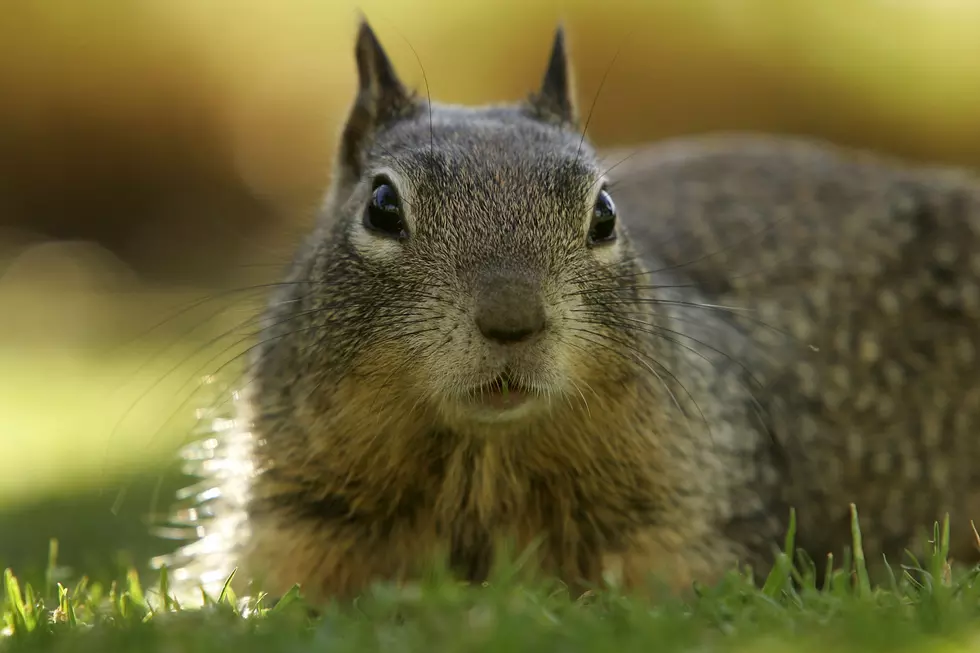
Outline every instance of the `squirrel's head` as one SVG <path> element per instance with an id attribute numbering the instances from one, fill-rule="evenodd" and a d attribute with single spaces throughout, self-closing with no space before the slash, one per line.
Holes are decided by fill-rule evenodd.
<path id="1" fill-rule="evenodd" d="M 318 386 L 320 392 L 334 380 L 360 378 L 373 401 L 397 401 L 438 412 L 450 426 L 469 420 L 483 425 L 513 423 L 564 405 L 588 403 L 601 384 L 620 385 L 632 369 L 635 269 L 600 162 L 579 128 L 563 34 L 559 27 L 540 89 L 523 102 L 500 106 L 464 107 L 430 103 L 405 89 L 370 27 L 362 22 L 356 44 L 358 93 L 342 134 L 330 193 L 303 273 L 317 281 L 308 310 L 319 311 L 322 329 L 315 335 L 328 359 L 304 362 L 332 369 Z"/>

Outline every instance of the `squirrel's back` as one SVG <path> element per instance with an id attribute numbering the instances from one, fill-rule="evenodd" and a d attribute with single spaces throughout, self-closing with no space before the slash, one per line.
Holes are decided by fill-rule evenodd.
<path id="1" fill-rule="evenodd" d="M 202 539 L 170 559 L 189 582 L 238 566 L 241 579 L 257 578 L 274 594 L 299 581 L 312 598 L 354 595 L 375 580 L 407 581 L 437 553 L 464 579 L 484 580 L 504 538 L 522 547 L 539 541 L 538 566 L 578 588 L 614 577 L 635 589 L 654 573 L 678 588 L 715 579 L 739 563 L 764 571 L 795 507 L 799 542 L 815 559 L 848 545 L 850 503 L 860 509 L 869 559 L 900 556 L 933 521 L 950 512 L 957 558 L 972 555 L 969 520 L 980 515 L 975 462 L 980 456 L 980 328 L 980 185 L 970 173 L 916 166 L 805 140 L 754 135 L 682 139 L 600 157 L 579 133 L 560 32 L 540 90 L 526 103 L 496 107 L 450 107 L 421 101 L 403 88 L 370 29 L 363 25 L 357 43 L 359 91 L 343 133 L 333 180 L 318 227 L 297 253 L 290 272 L 270 301 L 251 377 L 240 402 L 249 413 L 236 435 L 212 439 L 203 454 L 218 490 Z"/>
<path id="2" fill-rule="evenodd" d="M 760 384 L 752 392 L 782 453 L 785 501 L 797 507 L 803 543 L 820 553 L 847 539 L 850 502 L 858 506 L 869 549 L 900 557 L 912 531 L 924 531 L 950 510 L 955 534 L 954 556 L 968 561 L 976 558 L 969 520 L 980 517 L 980 263 L 980 180 L 974 171 L 919 164 L 809 139 L 757 134 L 724 134 L 671 140 L 638 150 L 607 153 L 612 164 L 629 157 L 609 174 L 634 243 L 650 261 L 652 286 L 665 277 L 698 293 L 697 305 L 684 309 L 687 319 L 699 322 L 704 345 L 686 338 L 686 344 L 711 356 L 737 359 Z M 746 335 L 743 350 L 712 352 L 729 326 Z"/>

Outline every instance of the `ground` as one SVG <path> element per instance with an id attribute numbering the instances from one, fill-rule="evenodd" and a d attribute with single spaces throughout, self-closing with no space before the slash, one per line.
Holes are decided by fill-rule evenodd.
<path id="1" fill-rule="evenodd" d="M 485 651 L 489 652 L 614 650 L 619 651 L 768 651 L 797 650 L 966 651 L 980 645 L 980 587 L 974 572 L 951 574 L 944 557 L 945 538 L 939 529 L 933 558 L 912 566 L 893 566 L 891 584 L 879 589 L 869 584 L 860 553 L 829 574 L 804 560 L 794 566 L 784 551 L 771 575 L 757 583 L 736 572 L 716 587 L 698 589 L 698 597 L 683 601 L 666 597 L 645 602 L 607 591 L 572 601 L 560 585 L 544 583 L 532 587 L 512 581 L 516 564 L 502 567 L 484 587 L 470 587 L 455 583 L 437 570 L 412 589 L 379 586 L 352 605 L 328 606 L 313 614 L 296 588 L 275 604 L 240 600 L 227 590 L 209 599 L 204 609 L 183 610 L 168 599 L 166 573 L 151 590 L 142 587 L 136 571 L 107 588 L 82 581 L 70 589 L 52 580 L 59 574 L 55 546 L 40 591 L 18 581 L 10 570 L 5 575 L 5 599 L 0 609 L 6 626 L 0 649 L 60 651 L 264 651 Z M 786 551 L 794 550 L 789 536 Z"/>

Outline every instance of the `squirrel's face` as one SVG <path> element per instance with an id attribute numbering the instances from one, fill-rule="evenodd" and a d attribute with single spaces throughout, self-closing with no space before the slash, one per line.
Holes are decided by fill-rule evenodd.
<path id="1" fill-rule="evenodd" d="M 450 422 L 510 422 L 541 414 L 556 405 L 585 404 L 597 384 L 620 383 L 630 367 L 628 358 L 609 354 L 630 349 L 630 330 L 619 328 L 628 320 L 635 273 L 615 204 L 594 151 L 573 125 L 560 34 L 542 93 L 527 103 L 505 107 L 467 108 L 431 105 L 404 94 L 369 30 L 363 27 L 358 49 L 362 91 L 346 129 L 333 188 L 326 210 L 330 241 L 319 250 L 317 265 L 338 290 L 332 298 L 349 300 L 343 323 L 335 321 L 331 340 L 346 342 L 344 364 L 375 385 L 384 380 L 383 396 L 438 410 Z"/>
<path id="2" fill-rule="evenodd" d="M 518 109 L 464 109 L 432 107 L 431 133 L 427 110 L 394 125 L 377 137 L 361 177 L 344 204 L 339 235 L 352 258 L 347 274 L 359 276 L 382 297 L 396 305 L 404 320 L 387 328 L 384 340 L 400 331 L 398 342 L 383 345 L 394 364 L 393 348 L 401 349 L 401 361 L 411 357 L 415 364 L 405 368 L 403 381 L 455 416 L 486 420 L 514 419 L 556 400 L 578 400 L 590 383 L 583 358 L 595 356 L 595 326 L 583 325 L 586 295 L 597 297 L 605 283 L 615 296 L 623 251 L 615 204 L 593 152 L 577 132 L 541 122 Z"/>

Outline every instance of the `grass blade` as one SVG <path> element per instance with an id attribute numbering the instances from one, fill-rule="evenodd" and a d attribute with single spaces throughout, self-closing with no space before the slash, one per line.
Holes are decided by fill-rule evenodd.
<path id="1" fill-rule="evenodd" d="M 860 597 L 865 598 L 870 597 L 872 593 L 870 581 L 867 569 L 857 509 L 855 504 L 851 502 L 850 506 L 852 539 L 854 568 L 857 574 L 858 586 L 858 593 Z"/>

